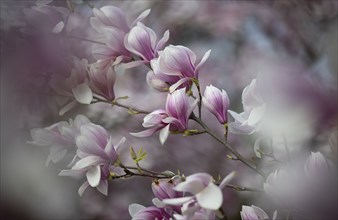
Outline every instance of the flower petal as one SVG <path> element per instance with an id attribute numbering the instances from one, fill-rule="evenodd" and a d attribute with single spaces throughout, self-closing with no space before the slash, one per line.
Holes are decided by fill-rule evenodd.
<path id="1" fill-rule="evenodd" d="M 168 138 L 170 125 L 167 125 L 167 126 L 161 129 L 159 136 L 160 141 L 162 145 L 166 142 L 167 138 Z"/>
<path id="2" fill-rule="evenodd" d="M 196 197 L 197 201 L 202 208 L 213 210 L 218 210 L 221 206 L 223 202 L 223 196 L 221 191 L 220 188 L 213 183 L 211 182 L 206 188 L 196 195 Z"/>
<path id="3" fill-rule="evenodd" d="M 97 187 L 99 185 L 101 177 L 101 170 L 99 165 L 95 166 L 94 166 L 89 169 L 86 174 L 87 179 L 89 184 L 93 187 Z"/>
<path id="4" fill-rule="evenodd" d="M 194 198 L 191 196 L 189 197 L 184 197 L 178 198 L 166 199 L 162 200 L 162 202 L 168 205 L 181 205 L 191 200 L 192 199 Z"/>
<path id="5" fill-rule="evenodd" d="M 80 187 L 78 191 L 79 195 L 82 196 L 84 192 L 88 187 L 89 185 L 88 181 L 87 181 L 83 183 Z"/>
<path id="6" fill-rule="evenodd" d="M 84 104 L 90 104 L 93 98 L 93 94 L 90 88 L 87 84 L 88 83 L 83 83 L 79 85 L 72 89 L 73 94 L 75 98 L 79 103 Z"/>

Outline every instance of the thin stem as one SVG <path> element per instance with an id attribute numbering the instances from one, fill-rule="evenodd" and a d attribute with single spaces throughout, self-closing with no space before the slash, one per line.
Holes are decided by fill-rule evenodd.
<path id="1" fill-rule="evenodd" d="M 96 103 L 101 102 L 105 103 L 110 104 L 113 106 L 116 106 L 127 109 L 132 114 L 148 114 L 151 112 L 143 110 L 133 107 L 129 106 L 119 103 L 115 100 L 111 101 L 104 100 L 102 99 L 98 99 L 97 97 L 97 100 L 93 101 L 92 104 Z"/>
<path id="2" fill-rule="evenodd" d="M 212 137 L 220 143 L 228 150 L 237 157 L 237 159 L 256 172 L 260 175 L 265 178 L 265 174 L 247 161 L 241 154 L 234 149 L 228 144 L 224 141 L 215 135 L 203 121 L 199 118 L 197 118 L 192 112 L 192 116 L 191 114 L 190 118 L 195 121 Z"/>
<path id="3" fill-rule="evenodd" d="M 199 98 L 198 105 L 199 119 L 201 119 L 201 112 L 202 98 L 201 91 L 198 79 L 193 79 L 193 81 L 196 86 L 198 93 Z"/>
<path id="4" fill-rule="evenodd" d="M 136 176 L 148 177 L 152 178 L 157 179 L 171 178 L 175 176 L 175 174 L 170 175 L 172 174 L 159 173 L 152 171 L 150 171 L 140 167 L 135 167 L 125 166 L 122 164 L 118 165 L 124 170 L 125 174 L 120 176 L 112 176 L 113 179 L 120 178 Z M 131 171 L 132 170 L 137 170 L 138 172 L 138 173 Z M 144 171 L 146 173 L 141 173 L 140 170 Z"/>
<path id="5" fill-rule="evenodd" d="M 258 192 L 262 192 L 265 190 L 253 188 L 248 187 L 238 186 L 230 184 L 227 184 L 226 187 L 231 188 L 237 191 L 245 191 Z"/>

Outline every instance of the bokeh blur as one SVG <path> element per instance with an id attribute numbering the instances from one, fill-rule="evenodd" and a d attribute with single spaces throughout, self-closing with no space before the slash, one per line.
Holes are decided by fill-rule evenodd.
<path id="1" fill-rule="evenodd" d="M 30 129 L 45 127 L 60 121 L 67 121 L 79 114 L 84 114 L 92 121 L 103 126 L 110 131 L 116 142 L 124 135 L 127 139 L 122 157 L 128 160 L 129 146 L 142 147 L 148 152 L 148 159 L 142 162 L 142 166 L 159 171 L 170 170 L 188 175 L 198 172 L 207 172 L 214 176 L 224 176 L 235 169 L 238 174 L 233 182 L 259 188 L 261 179 L 249 169 L 238 162 L 227 159 L 227 152 L 211 138 L 205 135 L 191 136 L 171 135 L 165 145 L 161 146 L 157 135 L 147 138 L 135 138 L 128 133 L 142 130 L 142 115 L 131 115 L 125 110 L 102 103 L 91 105 L 80 105 L 63 115 L 59 115 L 60 106 L 49 85 L 51 78 L 56 75 L 68 75 L 71 70 L 71 56 L 85 58 L 91 63 L 95 61 L 92 55 L 92 43 L 81 39 L 99 40 L 88 19 L 93 16 L 92 7 L 99 8 L 106 5 L 119 6 L 132 19 L 146 9 L 151 8 L 151 13 L 143 22 L 161 36 L 166 29 L 170 30 L 169 44 L 186 46 L 193 50 L 199 59 L 209 48 L 213 52 L 199 73 L 202 91 L 209 83 L 228 92 L 231 110 L 242 112 L 241 97 L 243 88 L 255 78 L 266 80 L 266 96 L 275 102 L 279 114 L 275 117 L 266 134 L 277 128 L 283 128 L 292 154 L 299 161 L 304 161 L 308 155 L 301 152 L 320 151 L 336 165 L 337 161 L 337 114 L 338 39 L 337 28 L 338 2 L 329 0 L 315 1 L 300 0 L 286 1 L 275 0 L 267 1 L 141 1 L 67 1 L 60 0 L 50 1 L 49 5 L 62 8 L 67 21 L 64 32 L 58 35 L 40 34 L 26 35 L 28 29 L 35 25 L 35 29 L 45 29 L 53 19 L 47 15 L 37 20 L 30 19 L 26 10 L 36 6 L 38 1 L 1 0 L 1 211 L 2 219 L 130 219 L 127 206 L 131 203 L 151 205 L 152 194 L 150 179 L 135 177 L 131 179 L 111 181 L 107 198 L 91 188 L 80 198 L 77 191 L 82 181 L 58 176 L 59 171 L 65 168 L 73 155 L 68 156 L 59 163 L 44 166 L 50 148 L 31 145 Z M 164 106 L 166 94 L 158 92 L 149 86 L 146 81 L 147 67 L 141 66 L 117 75 L 115 86 L 116 97 L 130 96 L 124 103 L 151 111 Z M 262 206 L 272 214 L 273 208 L 267 197 L 258 193 L 242 192 L 226 189 L 224 193 L 224 209 L 230 219 L 240 219 L 239 213 L 242 204 Z M 241 135 L 229 134 L 229 143 L 251 160 L 255 161 L 253 147 L 257 135 Z M 216 133 L 222 135 L 222 127 L 208 110 L 203 110 L 203 118 Z M 327 216 L 336 216 L 337 199 L 327 200 Z M 197 124 L 192 123 L 191 128 L 198 128 Z M 266 172 L 272 172 L 269 164 Z M 268 93 L 272 87 L 275 93 Z"/>

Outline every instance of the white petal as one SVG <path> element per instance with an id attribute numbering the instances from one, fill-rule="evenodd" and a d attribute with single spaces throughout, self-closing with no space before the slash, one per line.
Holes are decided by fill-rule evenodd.
<path id="1" fill-rule="evenodd" d="M 196 71 L 197 71 L 201 68 L 208 58 L 210 56 L 211 50 L 208 50 L 204 55 L 200 62 L 196 67 Z"/>
<path id="2" fill-rule="evenodd" d="M 99 165 L 97 166 L 95 166 L 89 169 L 86 174 L 87 179 L 90 185 L 90 186 L 95 187 L 97 187 L 99 185 L 101 177 L 101 170 Z"/>
<path id="3" fill-rule="evenodd" d="M 133 21 L 131 26 L 133 26 L 138 22 L 142 20 L 149 15 L 149 14 L 151 10 L 152 9 L 148 9 L 144 11 Z"/>
<path id="4" fill-rule="evenodd" d="M 62 108 L 59 112 L 60 117 L 61 116 L 63 115 L 70 110 L 76 106 L 77 102 L 76 101 L 72 101 L 70 102 L 63 107 Z"/>
<path id="5" fill-rule="evenodd" d="M 189 197 L 183 197 L 179 198 L 165 199 L 161 201 L 164 203 L 170 205 L 181 205 L 191 200 L 192 199 L 194 198 L 191 196 Z"/>
<path id="6" fill-rule="evenodd" d="M 159 136 L 160 141 L 162 145 L 165 143 L 168 137 L 169 133 L 169 129 L 170 125 L 168 125 L 162 129 L 161 130 Z"/>
<path id="7" fill-rule="evenodd" d="M 167 205 L 157 198 L 153 198 L 155 199 L 152 199 L 152 203 L 157 207 L 160 208 L 164 208 L 166 205 L 167 207 Z"/>
<path id="8" fill-rule="evenodd" d="M 83 183 L 80 187 L 78 191 L 79 195 L 82 196 L 85 190 L 88 188 L 89 184 L 87 181 Z"/>
<path id="9" fill-rule="evenodd" d="M 202 208 L 213 210 L 218 210 L 221 206 L 223 202 L 223 196 L 221 191 L 220 188 L 213 183 L 211 182 L 206 188 L 196 195 L 196 197 L 197 201 Z"/>
<path id="10" fill-rule="evenodd" d="M 102 181 L 100 181 L 99 185 L 96 187 L 99 192 L 106 196 L 108 195 L 108 181 L 106 180 Z"/>
<path id="11" fill-rule="evenodd" d="M 143 209 L 145 208 L 145 207 L 139 204 L 137 204 L 133 203 L 135 204 L 130 204 L 128 208 L 129 213 L 131 216 L 132 217 L 137 213 Z"/>
<path id="12" fill-rule="evenodd" d="M 234 170 L 233 172 L 232 172 L 225 177 L 220 184 L 219 188 L 220 187 L 222 190 L 225 186 L 226 187 L 227 184 L 235 177 L 236 173 Z"/>
<path id="13" fill-rule="evenodd" d="M 255 125 L 256 124 L 263 118 L 265 111 L 266 108 L 265 105 L 262 105 L 258 107 L 253 109 L 250 114 L 248 120 L 248 125 L 251 126 Z"/>
<path id="14" fill-rule="evenodd" d="M 52 30 L 51 32 L 55 34 L 57 34 L 61 32 L 63 30 L 64 26 L 64 22 L 62 21 L 59 22 L 59 23 L 55 25 L 55 26 Z"/>
<path id="15" fill-rule="evenodd" d="M 88 83 L 83 83 L 79 85 L 72 89 L 73 94 L 75 98 L 79 103 L 84 104 L 90 104 L 93 98 L 93 94 L 90 88 L 87 84 Z"/>

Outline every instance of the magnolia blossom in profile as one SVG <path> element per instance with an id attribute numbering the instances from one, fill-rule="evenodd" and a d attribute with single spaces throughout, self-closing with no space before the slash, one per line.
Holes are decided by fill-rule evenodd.
<path id="1" fill-rule="evenodd" d="M 244 220 L 266 220 L 270 219 L 268 215 L 265 211 L 258 207 L 253 205 L 251 206 L 252 207 L 243 205 L 242 208 L 241 212 L 240 210 L 241 219 Z M 272 219 L 275 220 L 277 216 L 277 212 L 275 212 Z"/>
<path id="2" fill-rule="evenodd" d="M 266 112 L 266 105 L 264 102 L 257 85 L 256 79 L 253 79 L 250 85 L 246 86 L 242 94 L 242 101 L 244 112 L 240 113 L 239 114 L 233 111 L 229 110 L 230 115 L 236 120 L 229 124 L 229 131 L 233 133 L 244 134 L 252 134 L 260 129 L 260 125 L 264 116 Z"/>
<path id="3" fill-rule="evenodd" d="M 68 123 L 64 121 L 57 123 L 45 128 L 37 128 L 31 130 L 31 134 L 33 141 L 29 143 L 41 146 L 47 146 L 51 147 L 50 149 L 50 153 L 46 161 L 46 166 L 48 166 L 50 162 L 56 163 L 62 160 L 68 151 L 72 149 L 76 149 L 75 139 L 78 134 L 79 136 L 81 126 L 85 125 L 90 123 L 89 119 L 82 115 L 78 115 L 74 120 L 70 119 Z"/>
<path id="4" fill-rule="evenodd" d="M 160 136 L 159 136 L 161 144 L 164 144 L 168 137 L 170 131 L 182 132 L 188 129 L 188 121 L 190 116 L 197 104 L 197 100 L 190 104 L 188 97 L 185 92 L 184 88 L 176 91 L 171 94 L 168 94 L 166 102 L 166 110 L 156 110 L 149 114 L 144 117 L 142 126 L 149 129 L 136 133 L 129 133 L 134 136 L 139 137 L 146 137 L 150 136 L 156 132 L 160 130 Z"/>
<path id="5" fill-rule="evenodd" d="M 176 82 L 180 80 L 180 76 L 170 75 L 164 74 L 159 68 L 159 60 L 160 59 L 156 58 L 150 61 L 151 68 L 152 70 L 147 73 L 147 83 L 155 89 L 160 92 L 168 92 L 171 85 L 175 84 Z M 180 86 L 180 89 L 182 86 L 182 88 L 186 87 L 190 84 L 189 83 L 185 83 Z"/>
<path id="6" fill-rule="evenodd" d="M 78 148 L 77 155 L 79 159 L 75 164 L 70 170 L 64 170 L 59 173 L 59 175 L 64 176 L 86 176 L 86 180 L 81 186 L 78 191 L 81 196 L 89 186 L 96 187 L 98 191 L 107 196 L 108 190 L 108 179 L 110 175 L 110 172 L 114 172 L 114 164 L 118 158 L 117 151 L 119 147 L 126 140 L 123 137 L 118 144 L 114 146 L 112 138 L 106 130 L 101 126 L 90 123 L 81 127 L 80 131 L 80 135 L 76 139 L 76 144 Z"/>
<path id="7" fill-rule="evenodd" d="M 66 79 L 55 74 L 50 81 L 50 85 L 55 92 L 60 95 L 59 99 L 63 104 L 63 106 L 59 113 L 61 115 L 62 115 L 76 106 L 77 103 L 86 104 L 90 104 L 93 98 L 93 94 L 91 89 L 89 86 L 89 81 L 87 71 L 88 61 L 84 59 L 80 59 L 76 57 L 73 57 L 73 68 L 71 72 L 69 77 Z"/>
<path id="8" fill-rule="evenodd" d="M 114 86 L 114 85 L 116 78 L 116 74 L 112 67 L 108 65 L 106 65 L 106 62 L 102 61 L 98 61 L 95 63 L 91 64 L 89 73 L 90 81 L 90 86 L 94 94 L 94 96 L 105 99 L 106 100 L 111 101 L 115 99 Z"/>
<path id="9" fill-rule="evenodd" d="M 150 13 L 149 9 L 141 13 L 131 24 L 128 22 L 127 15 L 120 9 L 114 6 L 105 6 L 99 9 L 94 8 L 93 11 L 94 17 L 90 18 L 90 22 L 93 28 L 104 37 L 105 45 L 94 45 L 93 50 L 93 56 L 98 60 L 107 60 L 111 61 L 114 66 L 121 63 L 129 63 L 128 67 L 136 66 L 144 62 L 142 61 L 136 61 L 132 62 L 132 54 L 126 48 L 124 44 L 124 40 L 127 34 L 133 26 L 135 26 L 138 22 L 142 20 Z"/>
<path id="10" fill-rule="evenodd" d="M 225 90 L 221 90 L 211 85 L 206 87 L 203 98 L 202 99 L 203 103 L 207 108 L 218 120 L 221 124 L 226 124 L 227 122 L 227 113 L 230 103 L 229 98 Z"/>
<path id="11" fill-rule="evenodd" d="M 158 40 L 156 34 L 151 28 L 147 27 L 142 23 L 138 22 L 136 26 L 133 27 L 130 31 L 125 37 L 124 45 L 129 51 L 138 56 L 142 59 L 147 63 L 148 63 L 157 56 L 157 54 L 158 50 L 162 49 L 165 43 L 168 41 L 169 37 L 169 31 L 167 30 L 164 34 L 162 38 Z"/>
<path id="12" fill-rule="evenodd" d="M 173 205 L 182 205 L 182 214 L 184 215 L 193 216 L 198 210 L 203 209 L 215 211 L 219 209 L 223 202 L 223 195 L 221 190 L 231 181 L 234 176 L 234 171 L 227 176 L 223 180 L 219 187 L 213 181 L 213 177 L 206 173 L 197 173 L 189 176 L 182 182 L 177 185 L 174 189 L 180 192 L 187 192 L 193 195 L 189 196 L 186 196 L 178 198 L 168 199 L 161 200 L 164 204 Z"/>
<path id="13" fill-rule="evenodd" d="M 170 92 L 172 92 L 178 88 L 183 84 L 189 82 L 194 78 L 198 79 L 199 70 L 207 60 L 210 54 L 211 50 L 208 50 L 204 55 L 200 62 L 196 66 L 196 57 L 195 53 L 188 48 L 180 45 L 176 46 L 172 45 L 168 45 L 163 51 L 159 51 L 159 68 L 162 73 L 172 76 L 177 76 L 181 79 L 174 84 L 170 87 Z"/>
<path id="14" fill-rule="evenodd" d="M 304 165 L 305 172 L 307 175 L 308 176 L 315 179 L 316 178 L 317 178 L 321 180 L 323 179 L 319 177 L 323 177 L 327 178 L 329 175 L 331 171 L 331 165 L 327 159 L 319 152 L 311 152 L 311 154 L 307 159 Z"/>

